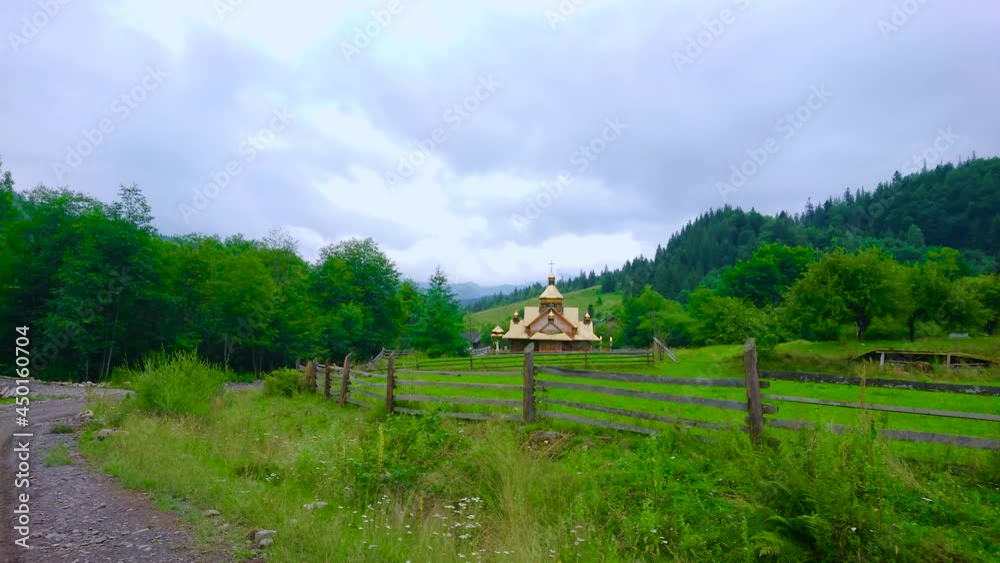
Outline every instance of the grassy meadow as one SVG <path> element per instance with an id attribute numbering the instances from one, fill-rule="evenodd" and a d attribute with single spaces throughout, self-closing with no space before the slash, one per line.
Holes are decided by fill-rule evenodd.
<path id="1" fill-rule="evenodd" d="M 928 372 L 909 371 L 849 361 L 867 350 L 882 348 L 961 351 L 978 355 L 996 357 L 1000 348 L 1000 338 L 953 340 L 944 338 L 910 342 L 824 343 L 795 342 L 779 345 L 772 355 L 760 358 L 759 369 L 764 370 L 788 370 L 955 383 L 959 382 L 1000 385 L 1000 367 L 984 370 L 935 368 Z M 862 402 L 884 405 L 1000 415 L 1000 402 L 994 397 L 840 385 L 773 381 L 764 393 L 845 402 Z M 538 408 L 626 424 L 635 424 L 635 420 L 628 417 L 545 404 L 547 398 L 643 412 L 692 420 L 740 425 L 745 412 L 572 390 L 552 389 L 535 394 L 542 402 Z M 632 367 L 621 371 L 675 377 L 743 378 L 743 346 L 723 345 L 675 351 L 680 363 L 668 360 L 658 361 L 654 367 Z M 924 416 L 904 413 L 874 412 L 871 416 L 879 428 L 933 432 L 1000 439 L 1000 426 L 996 422 Z M 540 374 L 535 380 L 590 384 L 645 391 L 740 401 L 745 400 L 744 388 L 660 385 L 647 383 L 622 383 Z M 860 417 L 869 415 L 853 409 L 764 400 L 779 407 L 773 418 L 805 420 L 823 424 L 857 425 Z M 516 400 L 522 397 L 520 390 L 463 389 L 409 385 L 402 383 L 396 389 L 397 394 L 473 397 Z M 398 380 L 520 384 L 520 375 L 465 375 L 458 378 L 447 375 L 399 373 Z M 519 408 L 439 403 L 412 403 L 397 400 L 397 406 L 432 409 L 445 405 L 449 411 L 518 414 Z M 505 370 L 518 370 L 524 361 L 516 355 L 499 356 L 496 364 Z M 644 421 L 645 425 L 663 430 L 667 424 Z M 892 447 L 922 450 L 924 446 L 897 444 Z M 545 365 L 545 354 L 536 355 L 536 365 Z M 596 369 L 614 369 L 591 359 Z M 360 387 L 383 396 L 383 389 Z M 423 360 L 420 368 L 434 365 L 434 360 Z M 380 384 L 383 380 L 372 378 L 371 382 Z M 771 430 L 779 435 L 788 431 Z"/>
<path id="2" fill-rule="evenodd" d="M 543 418 L 533 424 L 461 421 L 432 416 L 385 415 L 384 408 L 339 407 L 312 394 L 268 395 L 260 391 L 185 394 L 182 385 L 147 386 L 142 382 L 188 377 L 200 382 L 217 380 L 206 367 L 189 358 L 148 368 L 138 379 L 138 398 L 96 405 L 95 422 L 82 440 L 92 462 L 130 487 L 153 492 L 158 506 L 184 510 L 205 544 L 238 545 L 238 558 L 254 557 L 244 538 L 252 529 L 276 529 L 275 543 L 266 549 L 269 561 L 781 561 L 826 560 L 993 561 L 1000 555 L 1000 453 L 930 445 L 888 443 L 867 431 L 837 436 L 824 431 L 767 431 L 778 439 L 756 450 L 739 429 L 705 431 L 661 424 L 657 437 L 596 429 Z M 896 427 L 997 437 L 996 424 L 783 403 L 777 415 L 865 427 Z M 737 377 L 741 372 L 740 347 L 722 346 L 677 352 L 682 363 L 663 362 L 645 371 L 671 376 Z M 996 398 L 866 388 L 866 401 L 1000 414 Z M 559 390 L 560 398 L 739 424 L 740 412 Z M 794 343 L 777 348 L 776 361 L 813 357 L 799 371 L 821 371 L 853 356 L 855 345 Z M 857 401 L 857 387 L 774 382 L 770 392 Z M 739 399 L 741 389 L 657 387 L 656 391 Z M 566 433 L 553 443 L 532 445 L 532 432 L 555 429 Z M 116 426 L 128 431 L 103 442 L 91 438 L 94 428 Z M 984 355 L 996 350 L 994 340 L 964 344 Z M 218 509 L 229 528 L 201 515 L 205 509 Z M 483 375 L 481 380 L 517 384 L 519 377 Z M 995 369 L 976 377 L 996 384 Z M 421 387 L 400 392 L 438 393 L 437 388 Z M 319 500 L 328 505 L 309 511 L 302 505 Z M 948 344 L 924 341 L 923 349 Z M 937 379 L 934 373 L 908 376 Z"/>

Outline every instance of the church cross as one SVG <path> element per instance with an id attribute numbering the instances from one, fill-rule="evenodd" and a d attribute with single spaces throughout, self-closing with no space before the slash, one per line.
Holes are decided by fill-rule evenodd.
<path id="1" fill-rule="evenodd" d="M 554 262 L 551 261 L 549 262 L 550 266 L 550 274 L 554 274 Z"/>

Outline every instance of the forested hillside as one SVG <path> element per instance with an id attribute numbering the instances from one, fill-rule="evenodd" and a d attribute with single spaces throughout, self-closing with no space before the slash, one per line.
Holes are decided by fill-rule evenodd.
<path id="1" fill-rule="evenodd" d="M 888 182 L 879 182 L 874 190 L 851 189 L 816 206 L 810 201 L 803 212 L 771 216 L 729 207 L 708 211 L 671 236 L 666 245 L 658 248 L 652 257 L 639 257 L 628 261 L 620 268 L 595 277 L 610 291 L 623 291 L 626 297 L 638 294 L 646 284 L 667 298 L 686 302 L 689 292 L 705 281 L 710 287 L 721 270 L 751 256 L 756 249 L 769 242 L 827 250 L 839 246 L 850 252 L 876 244 L 901 263 L 921 261 L 928 251 L 944 246 L 959 249 L 971 274 L 991 272 L 1000 257 L 1000 158 L 968 160 L 957 165 L 946 164 L 904 177 L 897 171 Z M 476 310 L 526 298 L 541 288 L 531 287 L 502 296 L 485 299 L 472 309 Z M 592 274 L 572 279 L 572 288 L 592 286 Z"/>
<path id="2" fill-rule="evenodd" d="M 436 353 L 463 354 L 461 307 L 440 272 L 430 279 L 426 291 L 403 277 L 372 239 L 351 239 L 322 249 L 319 261 L 311 265 L 298 254 L 296 241 L 279 231 L 259 241 L 237 235 L 222 239 L 201 234 L 165 237 L 152 228 L 152 211 L 138 186 L 122 186 L 117 200 L 109 205 L 77 191 L 41 187 L 17 192 L 9 171 L 0 178 L 0 325 L 14 335 L 14 327 L 27 327 L 32 345 L 32 374 L 42 378 L 104 379 L 117 366 L 136 362 L 154 352 L 190 351 L 237 372 L 257 372 L 293 365 L 297 358 L 342 358 L 350 351 L 363 360 L 374 355 L 384 346 L 412 347 L 430 341 Z M 0 370 L 11 367 L 12 355 L 0 356 Z"/>
<path id="3" fill-rule="evenodd" d="M 139 186 L 122 186 L 116 201 L 109 204 L 68 188 L 15 190 L 13 176 L 2 173 L 0 187 L 0 326 L 31 328 L 33 374 L 47 378 L 102 379 L 114 369 L 159 351 L 192 351 L 237 372 L 259 372 L 293 364 L 296 358 L 372 357 L 383 347 L 415 348 L 432 355 L 467 354 L 461 308 L 443 273 L 437 272 L 426 287 L 405 279 L 373 239 L 342 241 L 324 248 L 315 264 L 298 255 L 296 241 L 278 231 L 260 241 L 236 235 L 223 239 L 196 233 L 166 237 L 152 227 L 152 212 Z M 797 215 L 768 216 L 730 208 L 708 212 L 677 234 L 650 259 L 639 257 L 614 272 L 584 273 L 560 283 L 564 293 L 593 286 L 593 305 L 604 309 L 620 301 L 619 324 L 598 325 L 598 331 L 624 344 L 646 346 L 656 332 L 674 345 L 734 342 L 751 335 L 769 343 L 798 338 L 832 339 L 873 334 L 902 337 L 956 330 L 992 333 L 1000 320 L 1000 275 L 982 275 L 993 269 L 1000 237 L 1000 158 L 944 166 L 879 186 L 874 192 L 849 192 Z M 480 306 L 516 298 L 537 299 L 541 284 L 483 301 Z M 487 332 L 498 319 L 472 327 Z"/>

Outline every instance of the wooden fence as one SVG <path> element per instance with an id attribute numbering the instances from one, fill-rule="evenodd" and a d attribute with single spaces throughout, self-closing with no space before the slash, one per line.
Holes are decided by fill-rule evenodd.
<path id="1" fill-rule="evenodd" d="M 534 352 L 536 363 L 540 365 L 556 365 L 566 367 L 579 367 L 584 369 L 599 368 L 631 369 L 652 366 L 655 362 L 652 348 L 648 349 L 627 349 L 608 351 L 552 352 Z M 415 356 L 404 358 L 397 357 L 397 365 L 418 370 L 446 370 L 450 371 L 461 370 L 481 371 L 498 370 L 521 370 L 526 354 L 514 352 L 502 352 L 500 353 L 489 353 L 461 358 L 422 358 Z"/>
<path id="2" fill-rule="evenodd" d="M 859 385 L 993 396 L 1000 396 L 1000 388 L 995 387 L 856 378 L 823 374 L 758 371 L 755 342 L 750 338 L 744 349 L 744 378 L 676 377 L 607 371 L 593 371 L 539 364 L 538 360 L 549 356 L 534 352 L 530 345 L 517 364 L 503 364 L 493 370 L 482 366 L 478 372 L 442 369 L 423 370 L 400 366 L 395 356 L 389 355 L 385 373 L 352 368 L 350 354 L 341 367 L 311 362 L 305 366 L 304 376 L 316 390 L 318 368 L 325 371 L 324 395 L 331 398 L 331 372 L 340 374 L 339 405 L 349 403 L 364 407 L 384 404 L 387 412 L 415 415 L 432 414 L 412 403 L 436 403 L 490 407 L 490 412 L 436 411 L 437 416 L 476 420 L 495 419 L 518 420 L 528 423 L 545 418 L 645 434 L 657 434 L 657 429 L 641 423 L 648 422 L 712 429 L 730 428 L 735 424 L 692 419 L 633 409 L 612 407 L 595 400 L 567 400 L 565 392 L 584 392 L 587 398 L 597 396 L 634 398 L 639 405 L 653 401 L 712 408 L 745 413 L 742 427 L 756 444 L 761 442 L 767 427 L 793 430 L 814 428 L 815 422 L 764 417 L 779 412 L 775 401 L 983 421 L 1000 422 L 999 415 L 947 411 L 853 402 L 828 401 L 806 397 L 761 393 L 775 380 Z M 986 438 L 904 430 L 880 429 L 879 433 L 884 439 L 1000 450 L 1000 440 Z M 745 400 L 720 399 L 665 392 L 676 387 L 715 387 L 744 389 Z M 550 407 L 560 407 L 633 419 L 631 424 L 554 410 Z M 399 387 L 437 390 L 454 389 L 454 396 L 442 396 L 429 391 L 397 393 Z M 459 380 L 463 378 L 487 376 L 495 382 L 471 382 Z M 834 433 L 850 432 L 851 426 L 827 425 Z M 486 390 L 500 397 L 469 396 L 468 392 Z M 497 407 L 505 408 L 507 412 L 497 412 Z"/>

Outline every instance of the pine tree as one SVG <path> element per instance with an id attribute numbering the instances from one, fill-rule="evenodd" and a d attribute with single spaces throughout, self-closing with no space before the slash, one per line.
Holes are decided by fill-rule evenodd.
<path id="1" fill-rule="evenodd" d="M 468 352 L 468 344 L 461 335 L 464 329 L 463 314 L 460 304 L 449 285 L 447 277 L 439 266 L 429 280 L 429 286 L 424 297 L 422 311 L 416 327 L 415 344 L 417 348 L 426 352 L 432 357 L 456 355 L 462 355 Z"/>

